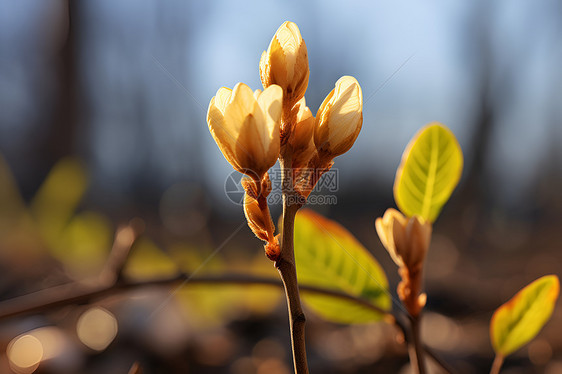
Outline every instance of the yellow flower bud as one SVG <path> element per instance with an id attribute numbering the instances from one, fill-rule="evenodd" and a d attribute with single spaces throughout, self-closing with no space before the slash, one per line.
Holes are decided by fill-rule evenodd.
<path id="1" fill-rule="evenodd" d="M 318 151 L 332 158 L 342 154 L 348 151 L 354 143 L 361 129 L 363 120 L 362 111 L 362 93 L 360 85 L 354 77 L 348 76 L 343 76 L 336 82 L 335 87 L 325 99 L 319 109 L 316 116 L 316 124 L 314 134 L 314 142 Z"/>
<path id="2" fill-rule="evenodd" d="M 385 212 L 382 218 L 377 218 L 375 224 L 377 232 L 382 243 L 398 266 L 416 270 L 423 264 L 430 243 L 432 228 L 431 224 L 418 216 L 414 216 L 409 219 L 396 210 L 391 208 Z"/>
<path id="3" fill-rule="evenodd" d="M 212 98 L 208 109 L 207 120 L 210 132 L 228 162 L 238 171 L 252 176 L 261 178 L 275 163 L 278 157 L 280 149 L 280 125 L 282 109 L 282 89 L 276 85 L 272 85 L 262 92 L 258 91 L 254 94 L 248 86 L 242 83 L 238 83 L 233 90 L 224 87 L 218 90 L 216 95 Z"/>
<path id="4" fill-rule="evenodd" d="M 296 24 L 288 21 L 282 24 L 273 37 L 267 51 L 263 51 L 260 61 L 260 74 L 262 83 L 265 89 L 274 83 L 281 86 L 283 90 L 285 103 L 290 108 L 299 100 L 303 97 L 308 86 L 309 72 L 307 49 L 304 41 Z"/>
<path id="5" fill-rule="evenodd" d="M 293 167 L 299 167 L 305 165 L 312 155 L 315 150 L 315 147 L 313 141 L 313 135 L 315 120 L 310 110 L 306 105 L 304 96 L 298 103 L 299 106 L 297 116 L 296 124 L 290 134 L 289 143 L 291 145 L 293 153 Z"/>

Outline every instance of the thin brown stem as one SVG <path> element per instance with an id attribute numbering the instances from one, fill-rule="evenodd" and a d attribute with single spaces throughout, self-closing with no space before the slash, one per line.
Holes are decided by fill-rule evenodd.
<path id="1" fill-rule="evenodd" d="M 393 323 L 401 332 L 404 338 L 406 344 L 410 347 L 412 337 L 407 323 L 402 319 L 403 315 L 396 312 L 395 311 L 392 315 L 393 318 L 388 318 L 386 319 L 388 323 L 394 322 Z M 449 374 L 455 374 L 456 370 L 454 369 L 447 363 L 430 347 L 426 345 L 423 345 L 423 351 L 445 372 Z"/>
<path id="2" fill-rule="evenodd" d="M 130 369 L 129 370 L 128 374 L 142 374 L 142 368 L 139 363 L 140 362 L 134 362 Z"/>
<path id="3" fill-rule="evenodd" d="M 296 214 L 300 206 L 296 201 L 290 201 L 295 198 L 292 183 L 291 155 L 288 151 L 280 160 L 282 176 L 283 200 L 282 232 L 281 237 L 281 250 L 279 258 L 276 262 L 275 265 L 279 272 L 284 286 L 287 301 L 289 316 L 289 321 L 295 374 L 309 374 L 306 354 L 305 335 L 305 326 L 306 318 L 301 306 L 294 254 L 294 223 Z"/>
<path id="4" fill-rule="evenodd" d="M 421 340 L 421 336 L 420 315 L 416 316 L 412 316 L 410 322 L 411 320 L 411 326 L 412 340 L 409 346 L 409 351 L 411 364 L 414 369 L 414 372 L 421 374 L 425 374 L 426 370 L 425 371 L 424 348 Z"/>
<path id="5" fill-rule="evenodd" d="M 424 345 L 423 348 L 424 352 L 438 365 L 440 366 L 442 370 L 449 374 L 452 374 L 456 372 L 451 366 L 447 363 L 434 351 L 427 346 Z"/>
<path id="6" fill-rule="evenodd" d="M 502 355 L 498 354 L 496 354 L 496 355 L 491 368 L 490 374 L 499 374 L 504 361 L 504 357 Z"/>

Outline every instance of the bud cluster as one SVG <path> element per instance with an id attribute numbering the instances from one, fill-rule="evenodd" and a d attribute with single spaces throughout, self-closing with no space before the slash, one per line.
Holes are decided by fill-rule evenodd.
<path id="1" fill-rule="evenodd" d="M 307 47 L 296 24 L 291 22 L 284 22 L 274 35 L 267 50 L 262 53 L 259 65 L 260 76 L 264 91 L 253 91 L 243 83 L 238 83 L 232 90 L 223 86 L 211 100 L 207 116 L 209 130 L 224 156 L 234 169 L 249 176 L 244 182 L 245 195 L 244 202 L 244 211 L 249 225 L 256 236 L 266 242 L 265 247 L 267 256 L 274 261 L 279 253 L 279 246 L 267 203 L 269 177 L 267 172 L 276 162 L 278 158 L 283 161 L 282 167 L 294 170 L 286 190 L 304 202 L 324 172 L 331 168 L 334 158 L 348 151 L 354 143 L 362 127 L 362 91 L 356 79 L 350 76 L 345 76 L 339 79 L 318 110 L 315 117 L 306 104 L 305 96 L 309 80 L 309 71 Z M 311 173 L 310 170 L 321 170 L 321 173 Z"/>

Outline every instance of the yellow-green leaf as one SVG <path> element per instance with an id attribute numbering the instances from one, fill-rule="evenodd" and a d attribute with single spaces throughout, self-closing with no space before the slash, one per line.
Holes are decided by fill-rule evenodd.
<path id="1" fill-rule="evenodd" d="M 15 216 L 18 217 L 26 210 L 24 201 L 20 194 L 15 180 L 8 165 L 0 153 L 0 208 L 1 206 L 0 215 L 0 229 L 4 229 L 4 225 L 12 226 Z"/>
<path id="2" fill-rule="evenodd" d="M 177 264 L 151 240 L 145 237 L 140 237 L 135 243 L 132 249 L 124 269 L 124 274 L 128 277 L 133 279 L 144 280 L 154 278 L 170 276 L 178 274 L 179 270 Z"/>
<path id="3" fill-rule="evenodd" d="M 81 164 L 75 159 L 68 158 L 60 161 L 54 166 L 36 194 L 31 203 L 30 209 L 34 218 L 43 237 L 47 244 L 52 247 L 56 247 L 61 234 L 65 226 L 68 224 L 85 192 L 87 184 L 87 176 L 85 171 Z"/>
<path id="4" fill-rule="evenodd" d="M 196 276 L 176 293 L 178 303 L 189 319 L 195 325 L 200 328 L 223 325 L 234 318 L 251 313 L 262 316 L 272 313 L 282 299 L 282 288 L 274 285 L 248 284 L 242 285 L 226 283 L 222 284 L 216 283 L 209 284 L 196 282 L 199 276 L 203 277 L 213 274 L 217 276 L 230 274 L 253 275 L 264 277 L 269 277 L 274 280 L 278 280 L 278 273 L 265 256 L 260 251 L 254 259 L 243 255 L 243 251 L 236 257 L 227 261 L 219 255 L 209 258 L 213 251 L 197 250 L 184 244 L 175 244 L 170 249 L 171 257 L 181 270 L 191 274 L 197 270 Z M 201 267 L 204 262 L 205 266 Z"/>
<path id="5" fill-rule="evenodd" d="M 95 276 L 100 272 L 104 265 L 111 246 L 112 236 L 111 224 L 105 217 L 96 212 L 86 211 L 74 216 L 62 232 L 56 246 L 49 249 L 52 255 L 64 264 L 70 274 L 76 278 L 85 278 L 89 276 Z"/>
<path id="6" fill-rule="evenodd" d="M 550 317 L 552 313 L 559 294 L 559 280 L 557 276 L 553 275 L 547 275 L 536 280 L 521 290 L 511 299 L 496 310 L 491 320 L 490 327 L 490 335 L 492 344 L 496 353 L 505 357 L 526 344 L 536 336 Z"/>
<path id="7" fill-rule="evenodd" d="M 193 321 L 199 327 L 220 326 L 237 317 L 246 316 L 250 313 L 257 315 L 267 315 L 279 304 L 282 294 L 282 288 L 256 284 L 242 285 L 232 284 L 211 284 L 191 283 L 187 282 L 175 295 L 177 301 L 189 319 Z"/>
<path id="8" fill-rule="evenodd" d="M 463 166 L 463 157 L 461 149 L 453 133 L 446 127 L 438 123 L 434 122 L 421 129 L 410 142 L 403 154 L 400 166 L 397 171 L 394 186 L 394 195 L 396 203 L 404 215 L 411 216 L 418 215 L 431 222 L 435 221 L 443 206 L 449 198 L 460 178 Z"/>
<path id="9" fill-rule="evenodd" d="M 294 239 L 295 243 L 295 255 L 299 284 L 319 287 L 344 293 L 368 301 L 373 305 L 385 311 L 390 310 L 391 302 L 388 291 L 388 283 L 385 273 L 374 258 L 352 234 L 339 224 L 309 210 L 303 210 L 296 215 Z M 303 301 L 319 316 L 333 322 L 344 323 L 363 323 L 382 319 L 383 315 L 355 301 L 345 301 L 340 298 L 303 291 Z"/>
<path id="10" fill-rule="evenodd" d="M 30 267 L 31 256 L 36 258 L 42 251 L 42 242 L 41 235 L 37 231 L 33 220 L 19 192 L 17 184 L 8 165 L 0 153 L 0 257 L 4 258 L 3 255 L 22 257 Z"/>

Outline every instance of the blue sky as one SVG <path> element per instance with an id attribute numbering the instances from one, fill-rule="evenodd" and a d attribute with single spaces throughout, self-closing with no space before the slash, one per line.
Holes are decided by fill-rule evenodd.
<path id="1" fill-rule="evenodd" d="M 442 122 L 453 130 L 470 160 L 474 117 L 479 104 L 478 35 L 483 34 L 491 55 L 490 92 L 499 109 L 487 163 L 492 192 L 499 198 L 514 200 L 522 198 L 543 166 L 562 161 L 561 153 L 556 146 L 562 138 L 560 118 L 562 47 L 559 41 L 561 19 L 555 15 L 560 6 L 554 1 L 453 2 L 449 1 L 354 1 L 348 2 L 324 1 L 212 1 L 100 0 L 83 3 L 78 19 L 82 33 L 78 49 L 80 86 L 84 89 L 87 113 L 81 113 L 76 139 L 98 185 L 109 181 L 124 193 L 139 173 L 148 172 L 163 187 L 182 180 L 193 180 L 206 184 L 220 201 L 224 179 L 231 171 L 208 132 L 205 120 L 207 104 L 218 88 L 242 81 L 254 88 L 260 88 L 258 62 L 278 26 L 287 19 L 297 23 L 308 46 L 311 75 L 306 99 L 313 113 L 341 75 L 354 75 L 361 84 L 364 96 L 364 127 L 354 148 L 335 162 L 347 175 L 390 186 L 402 151 L 417 129 L 432 121 Z M 41 119 L 48 115 L 57 82 L 52 65 L 65 31 L 65 12 L 63 0 L 12 2 L 5 0 L 0 1 L 0 80 L 0 150 L 16 158 L 27 138 L 45 132 Z"/>

